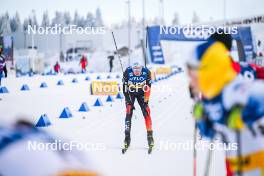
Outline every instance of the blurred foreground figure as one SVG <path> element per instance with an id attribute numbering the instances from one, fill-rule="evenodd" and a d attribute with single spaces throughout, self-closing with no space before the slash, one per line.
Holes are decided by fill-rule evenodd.
<path id="1" fill-rule="evenodd" d="M 52 148 L 47 149 L 43 146 L 51 147 L 51 144 L 55 144 L 55 139 L 50 135 L 43 131 L 36 128 L 31 124 L 26 121 L 18 121 L 15 125 L 6 127 L 0 126 L 0 175 L 3 176 L 95 176 L 97 175 L 91 165 L 92 165 L 90 161 L 83 155 L 77 151 L 65 150 L 62 149 L 60 150 L 55 149 L 56 145 Z M 34 149 L 29 146 L 35 144 L 33 143 L 38 143 L 38 148 Z M 56 144 L 63 145 L 65 143 L 61 142 Z"/>
<path id="2" fill-rule="evenodd" d="M 188 72 L 191 80 L 190 87 L 192 91 L 193 97 L 197 96 L 199 92 L 202 94 L 202 99 L 196 102 L 194 109 L 194 114 L 196 122 L 201 134 L 206 137 L 212 139 L 218 134 L 224 143 L 238 146 L 236 150 L 226 150 L 226 158 L 227 176 L 264 176 L 264 127 L 263 123 L 264 115 L 264 81 L 254 80 L 249 81 L 245 79 L 241 79 L 240 72 L 242 67 L 237 67 L 237 64 L 233 62 L 229 54 L 232 39 L 230 35 L 224 34 L 214 34 L 208 41 L 196 47 L 192 57 L 187 62 Z"/>

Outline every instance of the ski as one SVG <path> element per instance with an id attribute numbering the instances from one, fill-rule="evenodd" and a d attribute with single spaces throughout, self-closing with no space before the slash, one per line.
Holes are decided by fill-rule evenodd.
<path id="1" fill-rule="evenodd" d="M 147 134 L 148 148 L 149 146 L 148 150 L 148 154 L 151 154 L 152 152 L 152 150 L 154 146 L 153 132 L 152 131 L 148 131 Z"/>
<path id="2" fill-rule="evenodd" d="M 127 149 L 126 147 L 122 149 L 122 154 L 125 154 L 128 148 Z"/>
<path id="3" fill-rule="evenodd" d="M 151 154 L 152 152 L 153 146 L 149 146 L 148 150 L 148 154 Z"/>
<path id="4" fill-rule="evenodd" d="M 122 154 L 125 154 L 129 146 L 126 142 L 124 145 L 124 148 L 122 148 Z"/>

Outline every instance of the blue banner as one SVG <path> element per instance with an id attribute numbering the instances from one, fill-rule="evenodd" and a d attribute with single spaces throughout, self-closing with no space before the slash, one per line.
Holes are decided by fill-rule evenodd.
<path id="1" fill-rule="evenodd" d="M 165 61 L 160 41 L 162 40 L 177 41 L 205 41 L 211 36 L 209 35 L 213 33 L 218 29 L 222 29 L 208 26 L 204 27 L 188 27 L 172 26 L 168 27 L 164 26 L 152 26 L 147 28 L 147 39 L 149 52 L 150 54 L 151 62 L 157 64 L 165 64 Z M 224 28 L 224 31 L 228 30 L 230 31 L 226 31 L 231 34 L 234 39 L 242 43 L 242 47 L 243 55 L 241 60 L 246 60 L 251 57 L 252 57 L 253 53 L 253 42 L 250 27 L 232 27 L 230 28 Z"/>

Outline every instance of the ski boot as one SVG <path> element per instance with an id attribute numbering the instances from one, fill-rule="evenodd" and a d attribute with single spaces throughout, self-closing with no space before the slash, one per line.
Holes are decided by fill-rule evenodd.
<path id="1" fill-rule="evenodd" d="M 152 149 L 154 146 L 153 132 L 152 131 L 148 131 L 147 134 L 148 146 L 149 146 L 148 150 L 148 154 L 151 154 L 152 150 Z"/>
<path id="2" fill-rule="evenodd" d="M 130 139 L 130 134 L 126 134 L 125 137 L 124 144 L 124 148 L 122 150 L 123 155 L 127 150 L 130 145 L 131 137 Z"/>

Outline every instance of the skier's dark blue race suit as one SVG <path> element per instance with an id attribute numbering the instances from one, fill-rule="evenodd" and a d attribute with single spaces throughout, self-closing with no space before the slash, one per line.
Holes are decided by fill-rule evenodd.
<path id="1" fill-rule="evenodd" d="M 129 66 L 125 71 L 123 77 L 123 91 L 125 98 L 126 104 L 126 108 L 125 129 L 125 133 L 126 135 L 130 135 L 131 127 L 131 120 L 133 113 L 135 100 L 137 99 L 138 102 L 142 111 L 145 121 L 146 128 L 148 133 L 152 133 L 152 123 L 150 115 L 150 109 L 148 105 L 149 98 L 151 85 L 151 73 L 148 68 L 144 67 L 142 67 L 142 69 L 141 74 L 137 76 L 133 73 L 133 69 Z"/>

